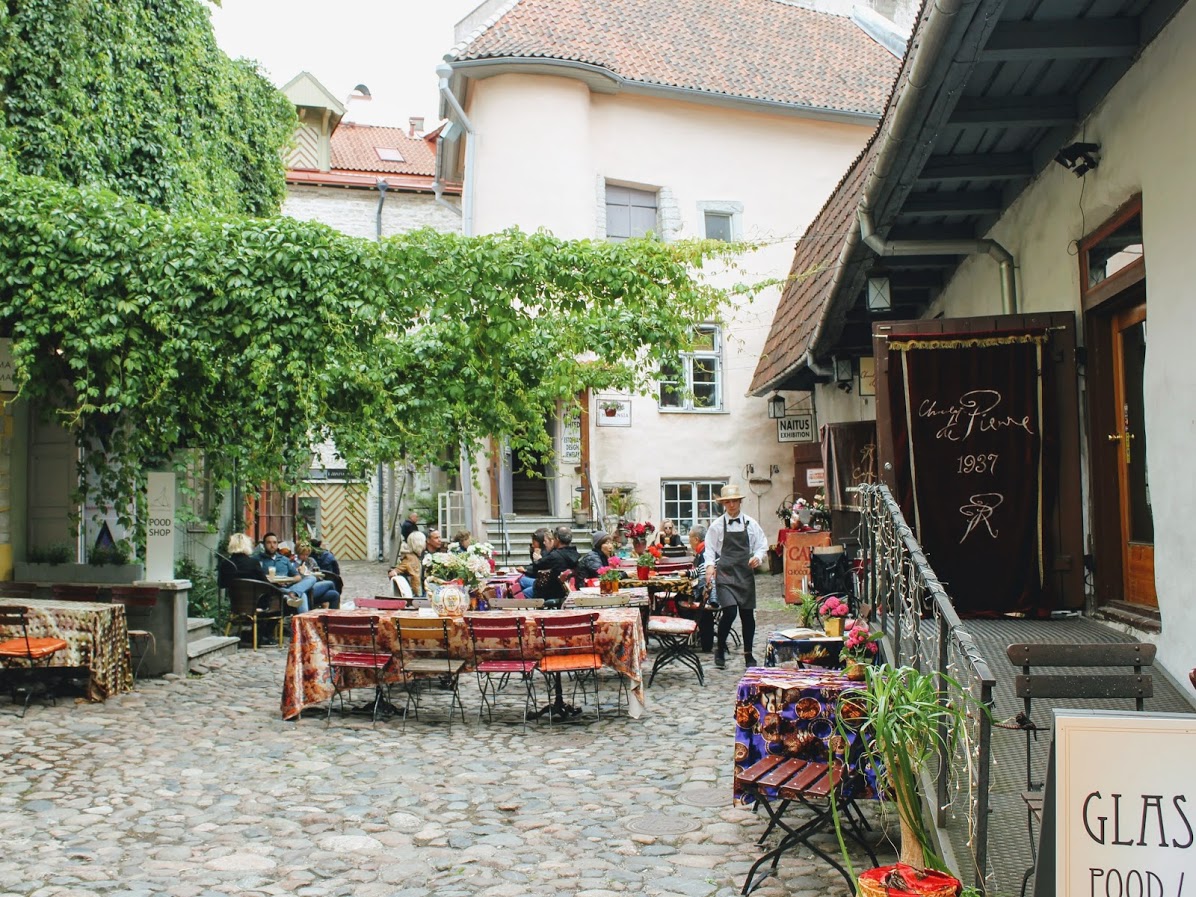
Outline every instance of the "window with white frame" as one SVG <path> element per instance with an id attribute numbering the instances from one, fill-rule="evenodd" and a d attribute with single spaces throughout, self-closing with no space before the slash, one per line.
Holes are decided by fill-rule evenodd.
<path id="1" fill-rule="evenodd" d="M 658 230 L 657 221 L 657 193 L 650 191 L 620 186 L 607 183 L 606 188 L 606 235 L 609 240 L 620 241 L 635 237 L 641 237 Z"/>
<path id="2" fill-rule="evenodd" d="M 722 409 L 722 393 L 721 334 L 717 325 L 707 324 L 697 328 L 691 351 L 682 354 L 680 368 L 664 367 L 660 370 L 658 407 L 663 410 L 694 411 L 718 411 Z"/>
<path id="3" fill-rule="evenodd" d="M 732 217 L 730 213 L 711 211 L 705 211 L 704 215 L 705 235 L 706 239 L 733 242 Z"/>
<path id="4" fill-rule="evenodd" d="M 735 201 L 701 201 L 697 203 L 704 237 L 708 239 L 730 242 L 740 239 L 743 228 L 743 204 Z"/>
<path id="5" fill-rule="evenodd" d="M 667 480 L 662 482 L 661 506 L 663 519 L 671 519 L 677 523 L 677 531 L 684 538 L 691 526 L 696 523 L 707 526 L 717 511 L 715 499 L 725 484 L 725 480 Z"/>

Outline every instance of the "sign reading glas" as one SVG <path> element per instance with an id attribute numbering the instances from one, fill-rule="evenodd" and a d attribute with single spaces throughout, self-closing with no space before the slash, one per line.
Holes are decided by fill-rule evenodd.
<path id="1" fill-rule="evenodd" d="M 783 443 L 803 443 L 815 441 L 814 415 L 810 413 L 790 416 L 777 419 L 778 435 L 778 442 Z"/>

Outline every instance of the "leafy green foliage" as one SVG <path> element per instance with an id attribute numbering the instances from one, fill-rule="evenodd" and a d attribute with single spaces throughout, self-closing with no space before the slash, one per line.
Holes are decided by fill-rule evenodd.
<path id="1" fill-rule="evenodd" d="M 177 578 L 190 580 L 192 585 L 188 597 L 188 616 L 198 618 L 210 618 L 214 620 L 214 629 L 218 632 L 222 632 L 228 617 L 228 609 L 220 595 L 215 574 L 211 569 L 202 567 L 186 556 L 178 560 L 176 566 Z"/>
<path id="2" fill-rule="evenodd" d="M 471 238 L 424 230 L 375 243 L 351 238 L 320 224 L 289 219 L 167 215 L 97 188 L 73 188 L 0 168 L 0 330 L 12 334 L 20 397 L 51 411 L 76 434 L 91 467 L 86 487 L 98 499 L 126 510 L 139 491 L 145 469 L 186 463 L 188 449 L 203 451 L 218 486 L 266 482 L 292 486 L 307 471 L 312 443 L 331 437 L 352 472 L 398 458 L 434 464 L 459 445 L 475 451 L 491 436 L 510 437 L 516 449 L 548 450 L 543 421 L 586 388 L 646 390 L 656 368 L 677 362 L 697 323 L 716 317 L 724 294 L 692 278 L 705 259 L 737 250 L 723 243 L 591 242 L 513 231 Z"/>
<path id="3" fill-rule="evenodd" d="M 198 0 L 18 0 L 0 6 L 0 136 L 20 171 L 70 183 L 102 185 L 157 208 L 179 211 L 212 209 L 256 215 L 277 212 L 285 192 L 284 169 L 280 153 L 295 131 L 294 107 L 248 62 L 230 60 L 216 45 L 206 5 Z"/>

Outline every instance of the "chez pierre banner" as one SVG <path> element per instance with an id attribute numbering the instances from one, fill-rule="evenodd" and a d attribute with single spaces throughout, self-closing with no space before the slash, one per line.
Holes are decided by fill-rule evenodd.
<path id="1" fill-rule="evenodd" d="M 1054 602 L 1044 592 L 1044 548 L 1045 496 L 1053 494 L 1054 463 L 1049 460 L 1056 442 L 1050 431 L 1053 424 L 1043 358 L 1047 335 L 1040 333 L 894 339 L 889 340 L 889 381 L 895 475 L 903 510 L 958 611 L 964 615 L 1046 614 Z"/>

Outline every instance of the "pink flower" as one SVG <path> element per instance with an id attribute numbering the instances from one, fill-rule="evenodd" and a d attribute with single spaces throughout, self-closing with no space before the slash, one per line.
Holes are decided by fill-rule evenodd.
<path id="1" fill-rule="evenodd" d="M 821 614 L 830 616 L 843 617 L 847 615 L 849 611 L 848 605 L 836 596 L 829 596 L 820 609 Z"/>

